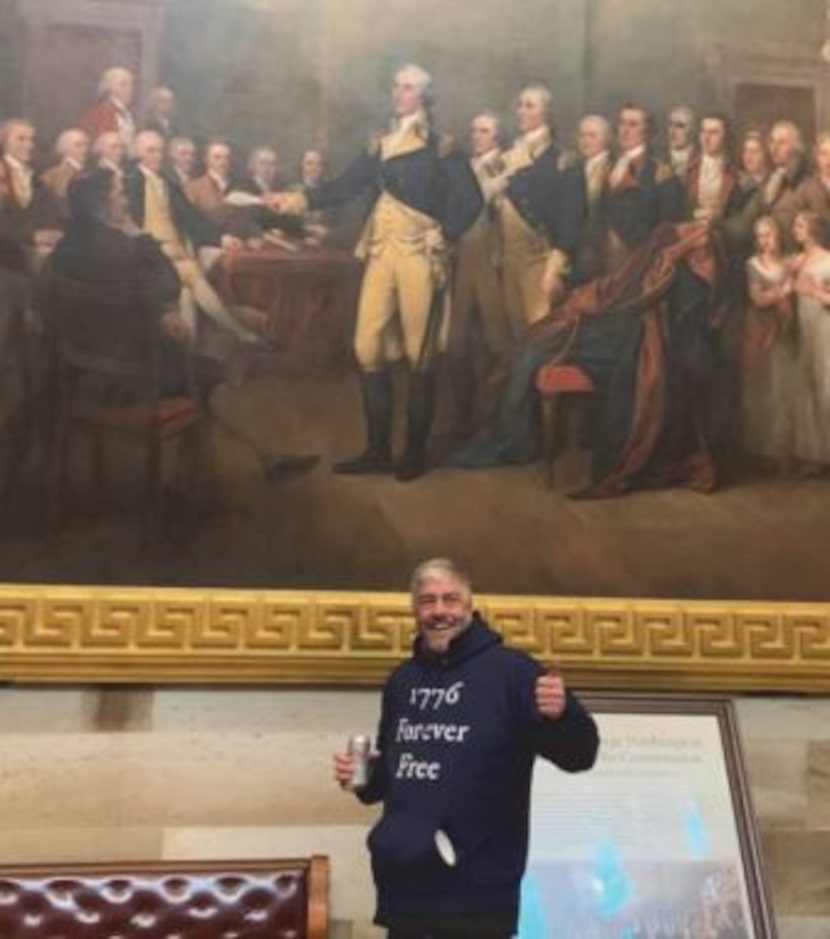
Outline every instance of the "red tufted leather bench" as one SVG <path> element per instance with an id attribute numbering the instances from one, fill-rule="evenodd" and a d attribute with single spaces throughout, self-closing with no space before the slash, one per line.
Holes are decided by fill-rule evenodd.
<path id="1" fill-rule="evenodd" d="M 329 858 L 315 855 L 309 859 L 240 861 L 117 863 L 88 865 L 34 866 L 0 869 L 0 939 L 229 939 L 325 939 L 328 928 L 328 902 Z"/>

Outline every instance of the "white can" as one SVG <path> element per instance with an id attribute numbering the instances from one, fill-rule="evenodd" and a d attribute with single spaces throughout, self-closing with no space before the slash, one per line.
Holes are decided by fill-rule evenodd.
<path id="1" fill-rule="evenodd" d="M 352 756 L 354 763 L 354 769 L 349 788 L 353 790 L 361 789 L 368 785 L 369 779 L 370 758 L 372 747 L 372 737 L 362 734 L 355 734 L 350 737 L 347 746 L 347 752 Z"/>

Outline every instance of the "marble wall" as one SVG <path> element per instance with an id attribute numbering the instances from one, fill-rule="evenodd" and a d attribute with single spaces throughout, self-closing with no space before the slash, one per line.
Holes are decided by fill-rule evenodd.
<path id="1" fill-rule="evenodd" d="M 329 755 L 351 732 L 374 728 L 378 695 L 371 691 L 302 691 L 206 689 L 63 690 L 0 688 L 0 863 L 117 859 L 225 858 L 330 854 L 333 867 L 332 897 L 333 939 L 373 939 L 379 934 L 370 925 L 372 898 L 362 838 L 375 813 L 336 790 L 330 780 Z M 748 697 L 737 702 L 753 794 L 759 818 L 782 939 L 830 939 L 830 700 Z"/>

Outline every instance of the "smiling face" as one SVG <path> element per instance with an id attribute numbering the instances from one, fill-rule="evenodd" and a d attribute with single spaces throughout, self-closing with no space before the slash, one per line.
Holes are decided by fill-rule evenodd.
<path id="1" fill-rule="evenodd" d="M 425 648 L 434 654 L 445 654 L 452 640 L 469 626 L 472 613 L 472 598 L 468 587 L 447 571 L 436 568 L 425 574 L 413 596 L 413 610 L 417 626 Z"/>

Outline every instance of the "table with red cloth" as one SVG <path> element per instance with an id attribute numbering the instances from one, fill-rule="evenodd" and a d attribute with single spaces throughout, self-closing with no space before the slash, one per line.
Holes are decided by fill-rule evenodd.
<path id="1" fill-rule="evenodd" d="M 269 317 L 266 333 L 274 357 L 283 365 L 298 369 L 342 367 L 350 362 L 354 324 L 362 267 L 361 263 L 349 252 L 320 248 L 304 248 L 296 252 L 270 247 L 262 250 L 243 250 L 224 254 L 214 268 L 211 278 L 225 302 L 231 305 L 248 305 L 266 312 Z"/>

